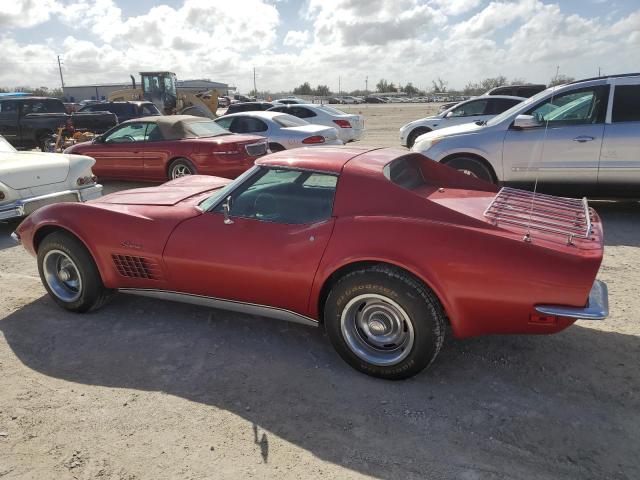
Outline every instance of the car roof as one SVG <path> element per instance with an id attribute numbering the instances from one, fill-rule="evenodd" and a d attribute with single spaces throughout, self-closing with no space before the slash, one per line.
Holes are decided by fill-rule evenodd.
<path id="1" fill-rule="evenodd" d="M 517 100 L 521 101 L 526 100 L 526 97 L 515 96 L 505 95 L 479 95 L 481 96 L 476 96 L 471 98 L 467 100 L 464 100 L 458 103 L 462 103 L 467 102 L 471 100 L 484 99 L 482 98 L 493 99 L 510 99 Z"/>
<path id="2" fill-rule="evenodd" d="M 369 152 L 380 150 L 380 148 L 363 146 L 329 146 L 325 147 L 309 147 L 286 150 L 263 157 L 255 162 L 258 165 L 269 167 L 278 167 L 307 170 L 319 171 L 337 174 L 341 172 L 345 164 L 354 158 Z"/>

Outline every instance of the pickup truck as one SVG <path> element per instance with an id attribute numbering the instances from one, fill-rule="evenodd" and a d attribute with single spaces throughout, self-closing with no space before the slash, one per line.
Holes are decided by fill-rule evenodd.
<path id="1" fill-rule="evenodd" d="M 0 98 L 0 135 L 4 136 L 14 147 L 21 149 L 29 149 L 38 147 L 43 151 L 47 151 L 47 141 L 60 127 L 64 127 L 66 135 L 75 130 L 82 131 L 90 131 L 96 133 L 103 133 L 118 123 L 116 114 L 107 112 L 67 113 L 64 103 L 60 99 L 43 97 Z"/>

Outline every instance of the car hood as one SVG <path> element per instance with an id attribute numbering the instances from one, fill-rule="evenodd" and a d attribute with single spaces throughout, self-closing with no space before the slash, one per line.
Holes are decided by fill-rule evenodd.
<path id="1" fill-rule="evenodd" d="M 435 138 L 439 138 L 447 136 L 451 136 L 463 134 L 473 133 L 484 128 L 484 125 L 479 125 L 473 122 L 443 128 L 438 130 L 421 135 L 416 141 L 429 140 Z"/>
<path id="2" fill-rule="evenodd" d="M 94 159 L 86 156 L 40 152 L 9 152 L 0 154 L 0 181 L 10 188 L 17 190 L 64 182 L 67 178 L 72 167 L 77 167 L 78 171 L 90 168 L 95 163 Z"/>
<path id="3" fill-rule="evenodd" d="M 104 196 L 91 202 L 95 204 L 128 205 L 172 206 L 189 199 L 198 199 L 205 196 L 212 191 L 220 188 L 228 184 L 231 180 L 224 178 L 200 175 L 193 175 L 176 179 L 155 187 L 141 188 L 121 191 Z"/>

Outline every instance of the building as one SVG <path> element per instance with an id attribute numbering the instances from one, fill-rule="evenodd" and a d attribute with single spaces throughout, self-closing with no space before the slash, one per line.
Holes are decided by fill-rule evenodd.
<path id="1" fill-rule="evenodd" d="M 64 92 L 65 98 L 70 102 L 79 102 L 83 100 L 106 100 L 109 95 L 115 91 L 132 87 L 132 82 L 120 83 L 100 84 L 77 86 L 64 86 Z M 229 92 L 234 92 L 236 88 L 220 82 L 215 82 L 205 79 L 197 79 L 193 80 L 177 80 L 177 88 L 198 92 L 217 89 L 220 95 L 229 95 Z"/>

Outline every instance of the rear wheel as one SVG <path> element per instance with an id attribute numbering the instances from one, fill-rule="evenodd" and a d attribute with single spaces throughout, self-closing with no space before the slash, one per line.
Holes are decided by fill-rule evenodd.
<path id="1" fill-rule="evenodd" d="M 188 160 L 184 158 L 178 158 L 171 163 L 168 169 L 168 176 L 169 180 L 173 180 L 184 176 L 197 174 L 195 166 Z"/>
<path id="2" fill-rule="evenodd" d="M 443 163 L 470 176 L 492 183 L 497 183 L 495 176 L 491 168 L 486 165 L 483 161 L 472 157 L 466 157 L 462 156 L 460 157 L 456 157 Z"/>
<path id="3" fill-rule="evenodd" d="M 416 140 L 419 136 L 429 132 L 431 131 L 431 129 L 424 127 L 422 128 L 417 128 L 412 131 L 409 135 L 407 139 L 407 145 L 410 149 L 414 145 Z"/>
<path id="4" fill-rule="evenodd" d="M 443 344 L 445 332 L 445 316 L 436 297 L 412 276 L 401 270 L 383 265 L 358 270 L 347 274 L 334 285 L 326 301 L 324 319 L 328 336 L 341 357 L 354 368 L 364 373 L 381 378 L 397 380 L 413 376 L 429 365 L 435 358 Z"/>
<path id="5" fill-rule="evenodd" d="M 110 291 L 105 288 L 94 260 L 86 248 L 77 238 L 65 232 L 56 232 L 49 235 L 42 240 L 37 253 L 38 268 L 42 283 L 49 294 L 59 305 L 68 310 L 76 312 L 85 312 L 101 307 L 110 296 Z"/>

